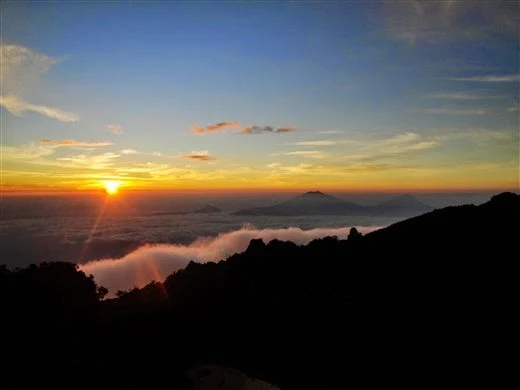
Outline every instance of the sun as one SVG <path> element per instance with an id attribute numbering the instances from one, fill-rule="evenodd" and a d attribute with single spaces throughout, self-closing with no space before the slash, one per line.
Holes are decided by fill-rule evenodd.
<path id="1" fill-rule="evenodd" d="M 118 181 L 108 180 L 107 181 L 103 181 L 102 183 L 104 187 L 105 191 L 108 195 L 115 195 L 118 193 L 119 187 L 121 184 L 122 183 Z"/>

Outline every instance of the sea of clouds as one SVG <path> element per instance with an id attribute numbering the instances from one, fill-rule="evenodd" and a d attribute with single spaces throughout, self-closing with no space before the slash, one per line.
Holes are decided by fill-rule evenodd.
<path id="1" fill-rule="evenodd" d="M 173 272 L 186 266 L 190 261 L 203 262 L 224 260 L 233 254 L 243 252 L 247 247 L 251 239 L 261 238 L 267 243 L 273 239 L 295 242 L 300 245 L 305 244 L 314 239 L 334 235 L 344 239 L 352 225 L 363 233 L 396 223 L 400 218 L 364 216 L 302 216 L 298 217 L 238 216 L 232 213 L 238 209 L 273 204 L 289 199 L 292 195 L 245 197 L 238 196 L 222 197 L 173 196 L 166 194 L 158 196 L 122 197 L 105 206 L 103 198 L 82 196 L 7 197 L 0 206 L 2 213 L 0 220 L 0 263 L 12 269 L 46 261 L 65 261 L 77 263 L 85 273 L 93 275 L 97 284 L 109 288 L 111 294 L 136 287 L 141 287 L 153 280 L 161 281 Z M 478 203 L 483 194 L 469 196 L 439 195 L 422 198 L 428 205 L 440 206 L 467 203 Z M 195 210 L 207 204 L 218 206 L 223 212 L 208 214 L 163 214 L 159 213 Z M 362 204 L 377 203 L 385 199 L 359 195 L 359 198 L 344 198 Z"/>
<path id="2" fill-rule="evenodd" d="M 125 291 L 134 287 L 140 288 L 153 281 L 162 281 L 173 272 L 182 269 L 191 261 L 202 263 L 221 261 L 236 253 L 240 253 L 246 250 L 251 240 L 260 238 L 267 243 L 274 239 L 285 241 L 291 241 L 299 245 L 304 245 L 315 239 L 330 236 L 336 236 L 340 239 L 347 238 L 350 228 L 318 228 L 307 230 L 295 227 L 276 229 L 258 229 L 249 225 L 237 230 L 220 234 L 216 236 L 200 237 L 190 244 L 186 245 L 165 244 L 151 245 L 145 245 L 119 259 L 104 259 L 93 261 L 80 265 L 80 269 L 88 275 L 93 275 L 97 284 L 108 288 L 111 296 L 119 290 Z M 359 231 L 364 234 L 379 228 L 372 226 L 370 227 L 358 227 Z"/>

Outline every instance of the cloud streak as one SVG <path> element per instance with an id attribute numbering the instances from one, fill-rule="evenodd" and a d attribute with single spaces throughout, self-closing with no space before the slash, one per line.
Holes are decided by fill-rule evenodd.
<path id="1" fill-rule="evenodd" d="M 76 122 L 80 120 L 79 116 L 73 113 L 68 112 L 52 107 L 32 104 L 25 101 L 20 98 L 13 95 L 0 96 L 0 106 L 2 106 L 12 114 L 16 116 L 21 116 L 24 112 L 29 111 L 35 112 L 48 117 L 54 119 L 64 122 Z"/>
<path id="2" fill-rule="evenodd" d="M 465 131 L 451 132 L 444 134 L 442 134 L 432 137 L 436 140 L 444 142 L 450 142 L 456 140 L 464 140 L 473 142 L 482 145 L 488 145 L 492 142 L 497 142 L 509 145 L 515 145 L 515 140 L 519 135 L 513 131 L 499 130 L 473 129 L 475 130 Z"/>
<path id="3" fill-rule="evenodd" d="M 134 149 L 124 149 L 120 151 L 121 154 L 126 155 L 131 155 L 140 154 L 140 152 Z"/>
<path id="4" fill-rule="evenodd" d="M 83 167 L 87 167 L 91 169 L 95 169 L 102 170 L 107 168 L 113 166 L 113 162 L 121 156 L 120 154 L 109 152 L 98 155 L 87 155 L 83 154 L 70 157 L 60 157 L 55 160 L 60 161 L 66 162 L 74 166 Z"/>
<path id="5" fill-rule="evenodd" d="M 428 114 L 452 115 L 480 116 L 489 115 L 494 113 L 490 110 L 482 108 L 476 109 L 466 109 L 444 108 L 428 108 L 426 109 L 422 109 L 414 110 L 414 112 Z"/>
<path id="6" fill-rule="evenodd" d="M 214 124 L 210 124 L 203 127 L 199 127 L 198 125 L 192 125 L 191 128 L 194 133 L 199 135 L 203 135 L 209 133 L 221 132 L 222 131 L 227 128 L 231 128 L 240 126 L 241 125 L 237 122 L 233 121 L 226 121 L 222 122 L 219 122 Z"/>
<path id="7" fill-rule="evenodd" d="M 240 130 L 241 135 L 242 134 L 252 134 L 275 133 L 286 133 L 291 132 L 296 130 L 298 129 L 294 126 L 284 126 L 280 127 L 266 126 L 262 126 L 255 125 L 251 126 L 245 127 Z"/>
<path id="8" fill-rule="evenodd" d="M 444 107 L 442 108 L 425 108 L 414 110 L 412 111 L 421 114 L 426 114 L 449 115 L 460 115 L 475 116 L 492 115 L 494 112 L 485 108 L 477 108 L 464 110 L 453 108 Z"/>
<path id="9" fill-rule="evenodd" d="M 293 144 L 293 145 L 302 146 L 332 146 L 342 144 L 344 144 L 350 141 L 334 140 L 318 140 L 316 141 L 302 141 L 294 143 Z"/>
<path id="10" fill-rule="evenodd" d="M 345 131 L 333 130 L 324 130 L 326 131 L 321 131 L 318 133 L 323 134 L 331 135 L 334 134 L 343 134 L 344 132 Z"/>
<path id="11" fill-rule="evenodd" d="M 59 147 L 65 147 L 69 146 L 74 147 L 74 146 L 83 147 L 101 147 L 108 146 L 114 144 L 111 142 L 90 142 L 71 140 L 61 140 L 57 141 L 57 140 L 44 139 L 39 142 L 43 145 L 47 145 Z"/>
<path id="12" fill-rule="evenodd" d="M 388 153 L 393 154 L 406 153 L 412 151 L 424 150 L 436 147 L 440 144 L 435 140 L 425 139 L 416 133 L 409 132 L 398 134 L 387 138 L 358 140 L 354 139 L 350 140 L 329 140 L 303 141 L 294 143 L 294 145 L 303 146 L 326 146 L 349 145 L 358 149 L 372 151 L 379 153 L 382 151 L 386 154 Z M 317 151 L 295 151 L 297 152 L 289 152 L 294 155 L 311 155 L 321 153 Z"/>
<path id="13" fill-rule="evenodd" d="M 385 139 L 370 141 L 366 144 L 366 148 L 371 149 L 376 152 L 373 157 L 374 159 L 384 157 L 392 156 L 414 152 L 422 151 L 434 148 L 440 145 L 440 144 L 437 140 L 425 139 L 417 133 L 407 132 L 406 133 L 398 134 L 392 137 Z"/>
<path id="14" fill-rule="evenodd" d="M 240 128 L 238 131 L 239 134 L 252 134 L 275 133 L 286 133 L 291 132 L 296 130 L 296 126 L 281 126 L 277 127 L 265 125 L 267 126 L 252 125 L 245 127 L 241 127 L 241 124 L 239 122 L 231 121 L 226 121 L 208 125 L 201 127 L 197 125 L 192 125 L 191 129 L 195 134 L 200 135 L 204 135 L 210 133 L 218 133 L 223 131 L 228 128 Z"/>
<path id="15" fill-rule="evenodd" d="M 285 153 L 285 155 L 290 156 L 301 156 L 311 158 L 321 159 L 327 157 L 326 154 L 320 151 L 314 150 L 307 150 L 303 151 L 294 151 Z"/>
<path id="16" fill-rule="evenodd" d="M 209 156 L 209 152 L 207 151 L 192 151 L 191 154 L 181 155 L 180 158 L 191 160 L 202 161 L 212 161 L 217 159 L 215 157 Z"/>
<path id="17" fill-rule="evenodd" d="M 162 281 L 170 274 L 185 267 L 191 261 L 203 263 L 224 260 L 233 254 L 242 252 L 246 250 L 251 240 L 260 238 L 266 242 L 276 239 L 293 242 L 299 245 L 304 245 L 314 239 L 334 235 L 341 239 L 347 238 L 350 228 L 321 228 L 308 230 L 292 227 L 284 229 L 258 229 L 248 226 L 238 230 L 226 233 L 222 233 L 215 237 L 201 237 L 189 245 L 149 245 L 142 247 L 120 259 L 107 259 L 89 262 L 79 267 L 88 275 L 92 274 L 97 284 L 107 287 L 112 295 L 119 290 L 125 290 L 135 287 L 142 287 L 153 280 Z M 358 230 L 364 234 L 377 229 L 377 227 L 359 227 Z"/>
<path id="18" fill-rule="evenodd" d="M 449 78 L 446 80 L 457 81 L 483 82 L 496 82 L 500 83 L 509 82 L 520 82 L 520 74 L 510 74 L 508 75 L 487 75 L 479 76 L 463 77 Z"/>
<path id="19" fill-rule="evenodd" d="M 434 99 L 455 100 L 479 100 L 496 99 L 500 99 L 505 98 L 500 96 L 487 96 L 467 93 L 459 92 L 453 93 L 437 93 L 425 95 L 424 98 Z"/>

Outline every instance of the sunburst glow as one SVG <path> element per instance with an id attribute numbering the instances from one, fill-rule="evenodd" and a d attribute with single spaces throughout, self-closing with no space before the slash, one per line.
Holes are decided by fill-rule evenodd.
<path id="1" fill-rule="evenodd" d="M 102 183 L 107 194 L 109 195 L 113 195 L 117 194 L 121 185 L 121 182 L 119 181 L 115 181 L 109 180 L 111 181 L 103 181 Z"/>

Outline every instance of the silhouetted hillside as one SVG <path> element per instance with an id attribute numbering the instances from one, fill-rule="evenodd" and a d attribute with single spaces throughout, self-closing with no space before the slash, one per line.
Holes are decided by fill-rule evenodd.
<path id="1" fill-rule="evenodd" d="M 245 215 L 252 216 L 259 215 L 282 216 L 319 215 L 345 215 L 358 216 L 362 215 L 381 216 L 408 216 L 417 215 L 431 210 L 432 208 L 410 195 L 404 195 L 390 200 L 374 206 L 367 206 L 345 201 L 319 191 L 311 191 L 298 196 L 285 202 L 265 207 L 260 207 L 244 209 L 237 211 L 234 215 Z"/>
<path id="2" fill-rule="evenodd" d="M 411 195 L 408 194 L 400 196 L 391 199 L 378 205 L 372 207 L 371 212 L 375 215 L 390 215 L 394 216 L 405 215 L 417 215 L 432 210 L 432 208 Z"/>
<path id="3" fill-rule="evenodd" d="M 481 206 L 469 205 L 439 209 L 362 236 L 353 227 L 347 241 L 329 237 L 300 246 L 290 242 L 252 240 L 247 250 L 218 263 L 190 264 L 161 283 L 154 282 L 143 288 L 119 293 L 117 299 L 97 301 L 104 293 L 84 274 L 62 263 L 47 264 L 14 271 L 0 268 L 0 303 L 3 316 L 3 354 L 9 357 L 3 365 L 3 384 L 10 388 L 21 388 L 36 380 L 40 386 L 71 387 L 81 377 L 81 386 L 132 388 L 148 388 L 159 385 L 177 389 L 192 389 L 187 373 L 193 374 L 193 368 L 213 365 L 237 370 L 285 389 L 336 389 L 392 385 L 419 388 L 434 386 L 484 386 L 501 387 L 516 380 L 519 323 L 516 311 L 520 289 L 520 264 L 517 258 L 520 214 L 520 195 L 504 192 Z M 194 370 L 202 376 L 205 370 Z"/>

